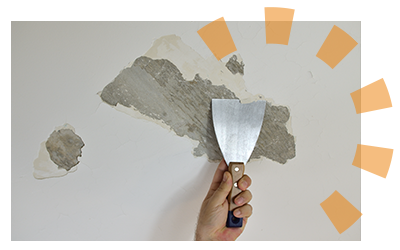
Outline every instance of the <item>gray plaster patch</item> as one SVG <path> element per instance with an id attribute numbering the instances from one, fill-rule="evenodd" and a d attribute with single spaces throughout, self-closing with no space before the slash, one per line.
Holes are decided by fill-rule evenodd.
<path id="1" fill-rule="evenodd" d="M 243 61 L 239 62 L 237 60 L 237 56 L 235 55 L 233 55 L 226 64 L 225 66 L 227 67 L 232 74 L 236 74 L 238 73 L 242 75 L 244 75 L 244 65 Z"/>
<path id="2" fill-rule="evenodd" d="M 238 98 L 233 92 L 224 85 L 213 85 L 210 80 L 203 79 L 197 73 L 192 81 L 184 79 L 179 69 L 167 59 L 158 59 L 154 60 L 145 56 L 141 56 L 135 60 L 133 64 L 122 70 L 114 80 L 104 88 L 100 95 L 103 101 L 113 106 L 122 105 L 136 110 L 142 114 L 153 119 L 161 121 L 168 126 L 179 136 L 186 136 L 199 142 L 193 153 L 196 156 L 207 155 L 210 160 L 217 161 L 222 159 L 222 155 L 219 149 L 213 128 L 211 116 L 211 99 L 215 98 L 224 99 Z M 295 150 L 294 137 L 287 132 L 286 123 L 290 116 L 289 111 L 286 107 L 274 106 L 267 102 L 264 123 L 259 139 L 251 158 L 255 159 L 264 156 L 282 164 L 295 156 Z"/>
<path id="3" fill-rule="evenodd" d="M 295 143 L 294 136 L 289 133 L 285 125 L 289 121 L 290 115 L 288 108 L 284 106 L 274 106 L 267 102 L 263 123 L 258 140 L 255 147 L 250 159 L 257 159 L 263 156 L 279 163 L 284 164 L 289 159 L 294 158 L 296 154 L 295 149 Z"/>
<path id="4" fill-rule="evenodd" d="M 37 158 L 33 161 L 33 176 L 37 179 L 43 179 L 57 177 L 61 177 L 74 172 L 77 170 L 78 165 L 74 166 L 68 170 L 55 164 L 55 162 L 51 159 L 50 154 L 46 146 L 47 140 L 41 143 Z M 73 138 L 78 137 L 75 135 L 75 131 L 74 127 L 67 123 L 60 126 L 56 127 L 54 131 L 65 130 L 69 130 L 72 132 L 71 135 L 74 134 Z M 76 155 L 80 155 L 80 148 L 79 152 L 73 153 Z M 55 139 L 56 136 L 50 135 L 51 138 Z"/>
<path id="5" fill-rule="evenodd" d="M 84 145 L 83 140 L 70 129 L 60 129 L 58 130 L 54 130 L 46 142 L 46 148 L 50 156 L 50 159 L 59 167 L 64 169 L 68 171 L 73 167 L 79 163 L 78 156 L 82 156 L 82 152 L 81 149 Z"/>

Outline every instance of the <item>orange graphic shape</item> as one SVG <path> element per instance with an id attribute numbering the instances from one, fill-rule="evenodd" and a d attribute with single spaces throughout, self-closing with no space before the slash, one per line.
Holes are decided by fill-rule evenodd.
<path id="1" fill-rule="evenodd" d="M 321 47 L 316 56 L 329 65 L 332 69 L 352 50 L 358 43 L 354 39 L 341 29 L 335 25 L 334 25 Z"/>
<path id="2" fill-rule="evenodd" d="M 264 7 L 264 15 L 265 21 L 293 21 L 294 17 L 294 14 L 295 10 L 291 8 L 279 7 Z"/>
<path id="3" fill-rule="evenodd" d="M 358 144 L 357 147 L 355 156 L 352 165 L 353 165 L 362 169 L 370 172 L 384 178 L 387 176 L 391 162 L 393 153 L 393 149 L 384 148 L 364 145 Z"/>
<path id="4" fill-rule="evenodd" d="M 356 113 L 358 114 L 371 111 L 392 107 L 390 96 L 386 85 L 383 79 L 379 80 L 351 93 L 351 96 L 353 100 L 354 105 L 356 109 Z"/>
<path id="5" fill-rule="evenodd" d="M 218 18 L 213 20 L 214 21 L 225 21 L 225 17 L 223 16 L 219 17 Z"/>
<path id="6" fill-rule="evenodd" d="M 362 213 L 343 197 L 339 192 L 336 191 L 331 195 L 324 201 L 320 204 L 323 209 L 337 230 L 340 234 L 347 230 L 351 226 L 362 216 Z"/>
<path id="7" fill-rule="evenodd" d="M 277 44 L 288 45 L 292 24 L 294 13 L 294 9 L 281 8 L 275 7 L 265 7 L 265 19 L 266 41 L 267 44 Z"/>
<path id="8" fill-rule="evenodd" d="M 222 17 L 205 26 L 199 30 L 197 32 L 217 59 L 218 61 L 227 55 L 237 50 L 230 33 L 226 23 L 223 17 Z"/>

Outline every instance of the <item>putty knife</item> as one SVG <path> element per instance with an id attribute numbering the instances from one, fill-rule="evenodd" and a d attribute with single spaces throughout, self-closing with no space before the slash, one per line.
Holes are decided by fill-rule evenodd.
<path id="1" fill-rule="evenodd" d="M 242 218 L 236 218 L 233 214 L 233 210 L 238 206 L 232 201 L 241 191 L 237 185 L 237 181 L 244 175 L 244 166 L 249 159 L 259 136 L 265 111 L 266 101 L 261 100 L 250 103 L 243 104 L 237 99 L 212 99 L 212 116 L 215 133 L 220 149 L 232 175 L 233 179 L 233 186 L 228 197 L 229 209 L 226 227 L 242 227 Z"/>

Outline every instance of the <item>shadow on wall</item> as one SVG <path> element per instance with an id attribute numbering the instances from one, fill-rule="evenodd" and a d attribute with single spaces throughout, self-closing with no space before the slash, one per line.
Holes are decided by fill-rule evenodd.
<path id="1" fill-rule="evenodd" d="M 177 192 L 171 197 L 175 197 L 166 204 L 162 210 L 163 212 L 158 215 L 157 224 L 153 229 L 152 235 L 146 240 L 161 241 L 193 241 L 196 227 L 197 219 L 202 203 L 206 195 L 217 167 L 219 163 L 214 163 L 206 162 L 202 169 L 199 176 L 188 181 L 186 185 L 181 188 L 182 192 Z"/>

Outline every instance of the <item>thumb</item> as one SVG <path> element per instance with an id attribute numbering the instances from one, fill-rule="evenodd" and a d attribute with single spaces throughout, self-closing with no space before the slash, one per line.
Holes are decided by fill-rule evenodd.
<path id="1" fill-rule="evenodd" d="M 226 201 L 226 199 L 230 192 L 232 187 L 232 179 L 231 174 L 227 171 L 225 171 L 223 177 L 223 178 L 219 186 L 215 191 L 210 200 L 211 205 L 214 207 L 221 205 Z"/>

